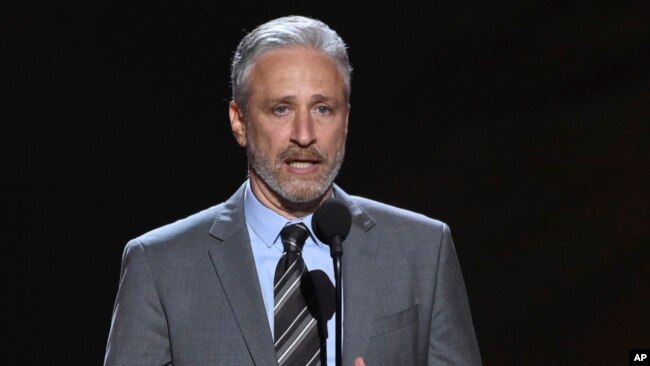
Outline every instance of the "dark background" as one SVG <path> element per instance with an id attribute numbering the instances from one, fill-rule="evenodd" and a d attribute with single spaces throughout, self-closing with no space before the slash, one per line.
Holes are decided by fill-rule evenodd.
<path id="1" fill-rule="evenodd" d="M 229 59 L 243 33 L 276 16 L 298 14 L 319 18 L 338 31 L 347 42 L 354 71 L 348 154 L 338 182 L 347 191 L 434 216 L 451 225 L 467 286 L 483 360 L 486 365 L 626 365 L 630 348 L 650 348 L 650 232 L 648 222 L 650 149 L 650 15 L 647 1 L 443 1 L 423 5 L 402 1 L 394 6 L 307 1 L 302 4 L 178 1 L 13 3 L 2 10 L 3 55 L 0 62 L 6 95 L 2 107 L 3 246 L 4 296 L 2 359 L 18 364 L 100 364 L 103 358 L 124 243 L 139 234 L 225 200 L 246 178 L 245 156 L 228 131 Z"/>

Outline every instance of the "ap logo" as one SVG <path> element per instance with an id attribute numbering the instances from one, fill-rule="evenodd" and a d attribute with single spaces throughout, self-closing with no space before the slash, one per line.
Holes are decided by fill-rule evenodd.
<path id="1" fill-rule="evenodd" d="M 638 349 L 636 350 L 630 350 L 630 365 L 637 365 L 639 366 L 644 365 L 650 365 L 650 350 L 645 349 L 645 350 Z"/>

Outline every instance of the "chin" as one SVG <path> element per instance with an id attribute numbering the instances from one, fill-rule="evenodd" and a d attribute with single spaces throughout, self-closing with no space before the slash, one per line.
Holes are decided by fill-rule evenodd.
<path id="1" fill-rule="evenodd" d="M 297 190 L 299 191 L 291 190 L 286 190 L 283 192 L 281 192 L 281 197 L 283 197 L 286 201 L 294 203 L 298 203 L 300 204 L 313 202 L 320 199 L 324 195 L 325 191 L 317 190 L 319 191 L 311 190 Z"/>
<path id="2" fill-rule="evenodd" d="M 253 174 L 279 199 L 283 201 L 287 205 L 308 205 L 313 202 L 318 201 L 328 192 L 332 182 L 321 174 L 311 174 L 297 175 L 279 170 L 274 171 L 268 168 L 264 165 L 252 164 L 251 174 Z"/>
<path id="3" fill-rule="evenodd" d="M 282 186 L 281 192 L 275 192 L 281 197 L 288 202 L 300 204 L 313 202 L 322 198 L 329 188 L 329 184 L 327 185 L 321 182 L 299 180 L 301 181 L 298 182 L 294 180 L 283 184 Z"/>

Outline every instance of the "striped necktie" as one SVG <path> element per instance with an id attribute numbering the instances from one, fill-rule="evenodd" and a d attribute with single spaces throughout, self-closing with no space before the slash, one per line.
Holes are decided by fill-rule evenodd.
<path id="1" fill-rule="evenodd" d="M 318 302 L 311 279 L 302 257 L 302 248 L 309 234 L 307 227 L 302 223 L 284 226 L 280 234 L 284 248 L 284 252 L 277 265 L 274 280 L 274 341 L 277 358 L 280 366 L 291 366 L 322 365 L 326 364 L 325 345 L 325 339 L 322 328 L 318 325 L 320 317 Z"/>

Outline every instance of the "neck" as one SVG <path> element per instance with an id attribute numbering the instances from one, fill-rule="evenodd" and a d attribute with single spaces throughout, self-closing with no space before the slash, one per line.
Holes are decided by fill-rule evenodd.
<path id="1" fill-rule="evenodd" d="M 291 219 L 304 217 L 314 212 L 317 208 L 321 206 L 323 202 L 332 196 L 333 189 L 331 185 L 322 196 L 314 200 L 306 202 L 291 202 L 283 198 L 273 191 L 260 179 L 254 179 L 254 177 L 250 173 L 251 178 L 249 181 L 251 185 L 251 189 L 257 199 L 265 206 L 275 212 L 288 219 Z"/>

